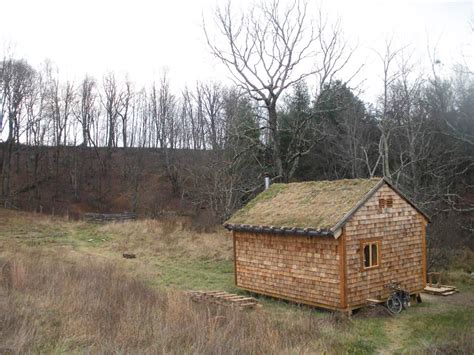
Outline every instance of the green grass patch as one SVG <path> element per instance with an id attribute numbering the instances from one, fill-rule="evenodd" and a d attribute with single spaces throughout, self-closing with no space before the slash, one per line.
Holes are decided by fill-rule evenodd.
<path id="1" fill-rule="evenodd" d="M 88 224 L 90 225 L 85 225 L 75 229 L 71 234 L 70 238 L 72 243 L 78 245 L 85 245 L 94 247 L 98 247 L 102 245 L 113 238 L 110 236 L 97 230 L 97 227 L 94 225 Z"/>
<path id="2" fill-rule="evenodd" d="M 372 319 L 369 318 L 365 319 L 358 319 L 351 324 L 350 332 L 354 335 L 348 338 L 347 343 L 347 354 L 371 354 L 381 349 L 389 343 L 389 339 L 385 331 L 384 325 L 387 320 L 386 318 L 378 318 Z"/>
<path id="3" fill-rule="evenodd" d="M 465 307 L 452 307 L 437 313 L 419 312 L 415 315 L 410 316 L 408 320 L 405 322 L 402 335 L 404 349 L 407 351 L 420 351 L 429 348 L 443 348 L 449 345 L 456 344 L 463 346 L 464 340 L 470 337 L 473 341 L 474 319 L 474 309 Z"/>
<path id="4" fill-rule="evenodd" d="M 157 255 L 153 263 L 159 274 L 154 282 L 157 286 L 172 287 L 187 290 L 221 290 L 230 292 L 234 292 L 237 290 L 234 284 L 233 262 L 224 260 L 207 260 L 197 259 L 197 260 L 181 258 L 162 258 Z"/>

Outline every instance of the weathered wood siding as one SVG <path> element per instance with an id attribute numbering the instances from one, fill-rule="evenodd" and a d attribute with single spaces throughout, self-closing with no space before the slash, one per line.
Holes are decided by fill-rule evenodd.
<path id="1" fill-rule="evenodd" d="M 237 286 L 259 293 L 303 303 L 332 308 L 339 308 L 341 303 L 340 292 L 340 249 L 338 241 L 330 237 L 310 237 L 289 235 L 261 234 L 234 232 L 236 279 Z"/>
<path id="2" fill-rule="evenodd" d="M 389 292 L 384 286 L 391 281 L 401 282 L 402 287 L 412 292 L 421 291 L 425 285 L 425 251 L 424 230 L 426 223 L 421 214 L 417 211 L 386 184 L 384 184 L 352 217 L 345 226 L 346 260 L 346 275 L 347 283 L 346 287 L 348 307 L 354 307 L 364 304 L 367 298 L 386 297 Z M 381 239 L 381 249 L 379 250 L 380 266 L 372 269 L 362 269 L 362 253 L 361 242 L 377 238 Z M 393 198 L 393 207 L 381 213 L 379 209 L 379 198 Z"/>

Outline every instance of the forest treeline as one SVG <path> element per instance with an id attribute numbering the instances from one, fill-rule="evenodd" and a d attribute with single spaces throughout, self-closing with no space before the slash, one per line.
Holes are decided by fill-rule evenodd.
<path id="1" fill-rule="evenodd" d="M 381 91 L 374 103 L 364 102 L 341 71 L 350 58 L 338 27 L 328 30 L 321 24 L 306 42 L 298 31 L 305 9 L 289 8 L 282 12 L 270 6 L 257 23 L 286 24 L 282 27 L 273 26 L 274 33 L 257 31 L 272 31 L 272 26 L 253 28 L 251 22 L 244 22 L 243 32 L 254 34 L 255 51 L 239 51 L 239 46 L 246 48 L 234 35 L 228 38 L 229 51 L 214 46 L 208 31 L 206 35 L 213 54 L 225 64 L 237 80 L 231 85 L 215 82 L 200 82 L 180 90 L 172 90 L 172 79 L 164 72 L 159 80 L 140 88 L 129 77 L 119 77 L 111 71 L 100 78 L 86 76 L 79 82 L 63 81 L 50 61 L 35 69 L 24 59 L 7 56 L 0 62 L 1 154 L 1 200 L 3 206 L 38 210 L 58 206 L 81 204 L 85 210 L 113 210 L 119 208 L 150 213 L 184 206 L 197 213 L 205 209 L 215 222 L 223 220 L 263 189 L 263 175 L 269 174 L 274 182 L 386 176 L 433 217 L 432 240 L 472 241 L 474 202 L 474 78 L 472 70 L 465 65 L 458 64 L 447 74 L 441 74 L 442 63 L 433 59 L 428 75 L 408 60 L 404 50 L 395 50 L 388 42 L 385 52 L 380 54 Z M 216 24 L 224 29 L 232 29 L 230 7 L 216 12 Z M 303 59 L 320 63 L 319 69 L 300 73 L 289 79 Z M 151 197 L 161 188 L 167 190 L 167 198 L 176 202 L 150 206 Z M 316 42 L 322 59 L 306 55 L 305 49 Z M 127 197 L 114 207 L 117 190 L 126 191 Z M 296 19 L 292 27 L 281 20 L 285 16 Z M 279 46 L 280 37 L 285 39 L 283 48 Z M 251 59 L 256 52 L 257 59 L 254 66 Z M 262 65 L 260 71 L 252 71 L 257 65 Z"/>

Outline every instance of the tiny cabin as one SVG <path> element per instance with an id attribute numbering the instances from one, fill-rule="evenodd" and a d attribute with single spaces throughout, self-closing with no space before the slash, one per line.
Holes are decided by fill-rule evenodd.
<path id="1" fill-rule="evenodd" d="M 430 218 L 386 179 L 374 178 L 280 184 L 273 184 L 231 217 L 224 226 L 233 232 L 235 272 L 235 282 L 238 287 L 256 293 L 324 308 L 349 312 L 365 305 L 371 300 L 385 300 L 390 292 L 386 286 L 391 282 L 397 282 L 412 294 L 420 293 L 426 285 L 426 251 L 425 230 Z"/>

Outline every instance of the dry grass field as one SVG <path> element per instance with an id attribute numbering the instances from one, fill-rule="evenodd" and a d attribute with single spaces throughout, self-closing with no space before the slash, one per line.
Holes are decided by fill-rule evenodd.
<path id="1" fill-rule="evenodd" d="M 461 293 L 450 297 L 424 296 L 424 302 L 393 318 L 377 308 L 364 310 L 349 319 L 333 313 L 261 297 L 262 307 L 255 310 L 237 311 L 223 307 L 190 302 L 182 290 L 220 290 L 243 293 L 233 286 L 232 238 L 223 228 L 211 233 L 195 233 L 189 220 L 184 219 L 144 220 L 118 224 L 98 225 L 67 221 L 63 219 L 0 209 L 0 353 L 159 353 L 174 354 L 213 353 L 257 354 L 336 353 L 451 353 L 455 354 L 474 353 L 474 282 L 467 272 L 472 266 L 472 254 L 466 253 L 466 262 L 447 276 L 461 289 Z M 123 259 L 122 252 L 136 253 L 137 259 Z"/>

